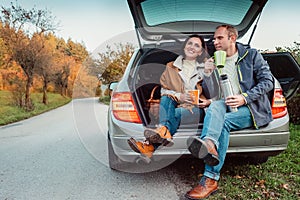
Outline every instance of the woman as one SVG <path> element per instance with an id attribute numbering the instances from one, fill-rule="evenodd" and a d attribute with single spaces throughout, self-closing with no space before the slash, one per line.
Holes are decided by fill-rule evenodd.
<path id="1" fill-rule="evenodd" d="M 175 61 L 168 63 L 165 70 L 161 76 L 160 80 L 161 86 L 161 95 L 159 119 L 159 126 L 155 129 L 151 129 L 147 128 L 144 133 L 146 140 L 142 142 L 141 141 L 137 141 L 133 138 L 128 139 L 128 143 L 135 152 L 140 153 L 145 158 L 149 160 L 152 156 L 156 148 L 161 145 L 166 146 L 170 146 L 174 144 L 172 138 L 178 128 L 180 123 L 191 123 L 198 124 L 198 122 L 203 121 L 204 115 L 204 108 L 210 105 L 211 101 L 205 98 L 202 92 L 202 87 L 204 64 L 208 56 L 206 52 L 206 47 L 203 37 L 196 35 L 191 35 L 184 41 L 181 55 L 177 57 Z M 189 90 L 199 90 L 199 102 L 193 103 L 195 99 L 189 94 Z"/>

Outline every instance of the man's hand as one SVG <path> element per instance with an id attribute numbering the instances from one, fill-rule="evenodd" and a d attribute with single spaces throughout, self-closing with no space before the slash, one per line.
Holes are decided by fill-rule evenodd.
<path id="1" fill-rule="evenodd" d="M 233 96 L 228 96 L 225 101 L 226 105 L 230 106 L 231 107 L 236 108 L 245 104 L 246 103 L 244 98 L 243 95 L 231 95 Z"/>
<path id="2" fill-rule="evenodd" d="M 205 73 L 209 73 L 209 74 L 213 72 L 213 71 L 216 67 L 214 63 L 214 59 L 212 58 L 210 58 L 205 62 L 204 67 L 204 71 Z"/>

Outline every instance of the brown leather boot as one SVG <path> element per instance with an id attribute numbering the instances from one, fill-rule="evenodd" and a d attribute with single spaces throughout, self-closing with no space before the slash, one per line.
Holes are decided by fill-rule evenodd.
<path id="1" fill-rule="evenodd" d="M 150 142 L 151 143 L 155 143 L 162 144 L 164 146 L 172 146 L 174 144 L 172 138 L 171 134 L 166 126 L 161 126 L 155 129 L 151 129 L 149 128 L 144 130 L 144 135 Z"/>
<path id="2" fill-rule="evenodd" d="M 215 166 L 219 164 L 220 161 L 218 155 L 215 145 L 210 139 L 202 140 L 199 138 L 190 137 L 187 141 L 187 144 L 188 148 L 192 155 L 198 158 L 203 159 L 205 163 L 211 166 Z"/>
<path id="3" fill-rule="evenodd" d="M 153 145 L 146 142 L 143 142 L 137 141 L 133 138 L 131 138 L 127 140 L 128 143 L 132 150 L 136 152 L 137 153 L 139 153 L 148 158 L 151 158 L 155 149 Z"/>
<path id="4" fill-rule="evenodd" d="M 212 194 L 216 193 L 218 189 L 217 181 L 207 177 L 203 176 L 199 184 L 191 190 L 186 193 L 185 197 L 191 200 L 197 200 L 206 198 Z"/>

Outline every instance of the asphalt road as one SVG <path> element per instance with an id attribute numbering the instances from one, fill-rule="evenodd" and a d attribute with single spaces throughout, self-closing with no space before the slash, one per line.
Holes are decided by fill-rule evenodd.
<path id="1" fill-rule="evenodd" d="M 98 103 L 96 98 L 75 100 L 57 109 L 20 122 L 0 127 L 0 200 L 54 200 L 73 200 L 120 199 L 124 200 L 131 199 L 155 200 L 184 199 L 183 195 L 197 182 L 197 174 L 201 172 L 201 164 L 196 161 L 182 159 L 160 170 L 147 173 L 128 173 L 111 170 L 108 165 L 106 135 L 107 131 L 107 106 Z"/>

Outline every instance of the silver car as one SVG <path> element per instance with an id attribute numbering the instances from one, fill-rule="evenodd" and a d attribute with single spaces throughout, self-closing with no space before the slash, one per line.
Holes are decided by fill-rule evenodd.
<path id="1" fill-rule="evenodd" d="M 234 25 L 238 29 L 239 37 L 244 36 L 261 13 L 267 0 L 240 0 L 224 1 L 220 0 L 212 1 L 190 1 L 156 0 L 128 0 L 128 4 L 134 20 L 138 39 L 140 47 L 134 53 L 121 80 L 117 83 L 111 84 L 111 89 L 114 89 L 111 95 L 111 101 L 108 114 L 108 144 L 109 164 L 112 169 L 128 171 L 128 166 L 135 166 L 135 172 L 139 169 L 143 172 L 159 169 L 167 165 L 183 155 L 190 155 L 186 143 L 187 137 L 200 135 L 202 124 L 181 124 L 174 136 L 174 145 L 170 147 L 163 147 L 156 150 L 149 165 L 140 165 L 136 167 L 136 163 L 143 161 L 141 157 L 130 148 L 127 141 L 130 137 L 140 140 L 144 139 L 143 131 L 147 128 L 154 128 L 158 121 L 149 111 L 148 100 L 152 94 L 155 98 L 159 98 L 159 92 L 152 93 L 154 87 L 159 85 L 160 76 L 164 70 L 166 63 L 174 60 L 179 55 L 182 42 L 188 35 L 195 34 L 202 35 L 205 39 L 210 56 L 214 53 L 213 39 L 214 31 L 217 26 L 225 23 Z M 274 120 L 266 126 L 259 129 L 247 129 L 231 132 L 228 153 L 229 157 L 239 155 L 256 163 L 265 162 L 270 157 L 278 154 L 286 149 L 289 141 L 289 117 L 285 100 L 292 97 L 299 87 L 300 79 L 300 69 L 298 64 L 289 52 L 262 54 L 268 63 L 275 78 L 275 88 L 269 94 Z M 244 45 L 250 48 L 251 37 L 249 43 Z"/>

